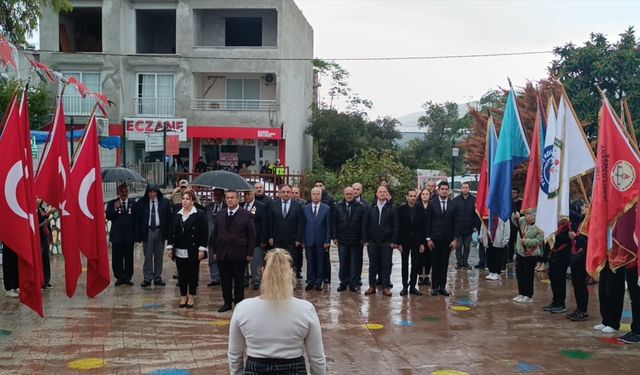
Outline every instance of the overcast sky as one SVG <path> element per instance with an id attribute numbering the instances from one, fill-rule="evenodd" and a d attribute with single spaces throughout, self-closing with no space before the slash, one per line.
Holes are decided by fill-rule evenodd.
<path id="1" fill-rule="evenodd" d="M 611 40 L 617 41 L 619 35 L 629 26 L 640 25 L 640 1 L 516 1 L 336 0 L 295 0 L 314 30 L 314 53 L 317 58 L 430 56 L 537 51 L 549 51 L 568 42 L 580 45 L 586 41 L 591 32 L 602 32 Z M 391 115 L 395 117 L 421 110 L 422 103 L 429 100 L 437 102 L 451 101 L 459 103 L 476 100 L 488 90 L 507 86 L 507 75 L 515 86 L 523 86 L 527 80 L 536 80 L 545 77 L 553 54 L 538 55 L 411 61 L 337 61 L 351 73 L 350 85 L 361 97 L 373 100 L 374 106 L 371 116 Z"/>

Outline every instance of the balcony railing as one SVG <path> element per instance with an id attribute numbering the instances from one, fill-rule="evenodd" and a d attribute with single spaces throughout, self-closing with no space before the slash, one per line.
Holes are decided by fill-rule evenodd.
<path id="1" fill-rule="evenodd" d="M 276 100 L 246 100 L 224 99 L 192 99 L 192 110 L 211 111 L 227 110 L 234 111 L 273 111 L 277 109 L 278 104 Z"/>
<path id="2" fill-rule="evenodd" d="M 175 116 L 175 98 L 143 97 L 133 98 L 134 104 L 134 110 L 137 116 L 162 117 L 168 117 Z"/>
<path id="3" fill-rule="evenodd" d="M 66 115 L 75 116 L 89 116 L 94 107 L 96 102 L 94 98 L 89 97 L 87 98 L 83 98 L 80 96 L 66 95 L 66 93 L 63 97 L 63 102 L 65 113 Z"/>

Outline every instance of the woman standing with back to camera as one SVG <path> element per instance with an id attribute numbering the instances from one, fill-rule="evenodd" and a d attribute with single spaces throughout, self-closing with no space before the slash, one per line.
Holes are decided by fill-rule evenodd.
<path id="1" fill-rule="evenodd" d="M 303 353 L 306 348 L 312 375 L 323 375 L 327 372 L 320 323 L 314 307 L 310 302 L 293 297 L 294 284 L 296 280 L 293 271 L 293 259 L 284 249 L 274 249 L 265 257 L 261 288 L 262 295 L 244 300 L 236 306 L 230 323 L 228 355 L 231 375 L 252 375 L 267 374 L 298 375 L 307 374 Z M 243 355 L 247 352 L 247 363 L 243 365 Z"/>

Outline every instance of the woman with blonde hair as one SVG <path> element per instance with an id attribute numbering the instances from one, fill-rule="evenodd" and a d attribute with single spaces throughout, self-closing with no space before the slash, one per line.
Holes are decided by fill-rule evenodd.
<path id="1" fill-rule="evenodd" d="M 327 373 L 320 323 L 314 307 L 310 302 L 293 297 L 294 286 L 296 281 L 293 269 L 293 260 L 285 249 L 274 249 L 265 256 L 260 296 L 244 300 L 236 306 L 230 324 L 228 355 L 231 375 L 284 374 L 307 374 L 303 353 L 306 348 L 312 375 Z M 243 364 L 243 355 L 247 352 L 247 363 Z"/>

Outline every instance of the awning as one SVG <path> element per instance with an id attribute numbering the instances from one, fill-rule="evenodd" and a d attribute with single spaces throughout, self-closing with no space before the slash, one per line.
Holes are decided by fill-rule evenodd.
<path id="1" fill-rule="evenodd" d="M 189 125 L 187 128 L 187 137 L 192 138 L 215 139 L 215 138 L 224 139 L 251 139 L 274 140 L 282 140 L 282 128 L 263 128 L 241 127 L 227 127 L 213 126 Z"/>

